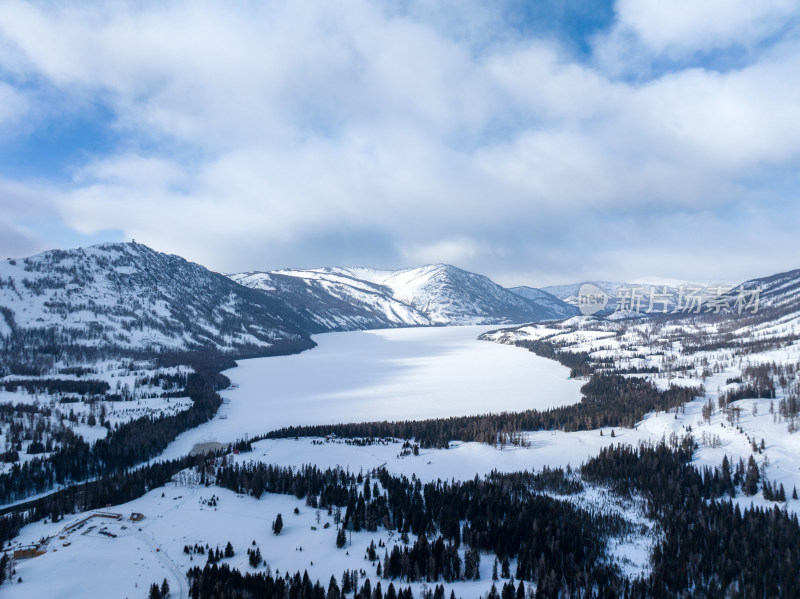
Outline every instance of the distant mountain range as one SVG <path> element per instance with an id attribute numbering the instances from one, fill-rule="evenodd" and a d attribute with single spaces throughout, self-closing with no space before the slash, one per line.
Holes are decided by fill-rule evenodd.
<path id="1" fill-rule="evenodd" d="M 333 268 L 242 273 L 226 277 L 177 256 L 164 254 L 137 243 L 112 243 L 77 249 L 48 251 L 28 258 L 0 261 L 0 375 L 16 364 L 42 364 L 68 360 L 96 360 L 105 356 L 210 350 L 241 357 L 298 351 L 315 345 L 309 335 L 323 332 L 390 327 L 471 324 L 508 324 L 568 317 L 578 311 L 548 294 L 526 298 L 498 286 L 489 279 L 445 264 L 397 271 Z"/>
<path id="2" fill-rule="evenodd" d="M 673 302 L 670 306 L 670 310 L 675 308 L 682 288 L 687 292 L 692 288 L 700 288 L 706 290 L 713 290 L 721 286 L 734 292 L 739 286 L 730 283 L 715 285 L 710 285 L 676 279 L 668 279 L 656 277 L 645 277 L 626 282 L 598 281 L 544 287 L 541 290 L 550 294 L 570 305 L 578 307 L 580 289 L 584 284 L 589 283 L 605 291 L 609 298 L 607 308 L 599 314 L 608 317 L 615 312 L 621 289 L 627 289 L 626 298 L 631 299 L 631 289 L 636 289 L 637 295 L 641 298 L 640 302 L 644 310 L 649 309 L 651 292 L 662 294 L 666 287 L 666 292 L 672 296 Z M 614 314 L 614 317 L 630 317 L 631 313 Z M 657 302 L 654 309 L 661 309 L 662 305 Z M 511 288 L 512 291 L 523 290 L 527 288 Z M 644 316 L 643 312 L 634 316 Z"/>
<path id="3" fill-rule="evenodd" d="M 542 291 L 535 290 L 528 296 L 503 288 L 484 276 L 468 272 L 445 263 L 392 271 L 355 268 L 292 269 L 270 272 L 250 272 L 231 275 L 232 279 L 241 284 L 274 294 L 299 308 L 303 316 L 315 320 L 321 330 L 340 330 L 394 326 L 431 325 L 502 324 L 566 318 L 578 314 L 577 309 Z"/>
<path id="4" fill-rule="evenodd" d="M 444 263 L 394 271 L 359 268 L 294 269 L 221 275 L 177 256 L 159 253 L 139 243 L 103 244 L 81 249 L 49 251 L 26 259 L 0 261 L 0 374 L 18 364 L 99 359 L 103 356 L 210 350 L 240 357 L 295 352 L 314 346 L 310 335 L 324 332 L 407 326 L 437 326 L 479 324 L 515 324 L 569 318 L 578 315 L 577 296 L 580 284 L 544 288 L 520 287 L 505 289 L 485 277 Z M 800 270 L 746 282 L 736 290 L 761 288 L 760 308 L 778 317 L 800 313 Z M 608 292 L 612 303 L 622 284 L 613 282 L 594 283 Z M 642 280 L 632 284 L 661 285 L 661 281 Z"/>
<path id="5" fill-rule="evenodd" d="M 565 302 L 574 306 L 578 306 L 578 293 L 583 283 L 561 285 L 543 287 L 540 289 Z M 609 298 L 616 298 L 616 289 L 625 284 L 619 282 L 599 281 L 591 281 L 591 283 L 597 286 L 609 294 Z M 528 289 L 524 287 L 519 287 L 515 288 L 511 288 L 512 292 L 518 289 Z"/>

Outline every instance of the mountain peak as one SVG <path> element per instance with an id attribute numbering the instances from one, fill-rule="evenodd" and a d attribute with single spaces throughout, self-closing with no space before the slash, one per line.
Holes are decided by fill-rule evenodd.
<path id="1" fill-rule="evenodd" d="M 144 245 L 131 243 L 108 243 L 67 250 L 51 250 L 25 259 L 0 261 L 0 328 L 11 351 L 37 351 L 38 347 L 59 346 L 62 355 L 79 354 L 125 355 L 152 349 L 173 351 L 210 350 L 240 354 L 278 352 L 282 348 L 311 346 L 301 319 L 281 301 L 239 286 L 227 278 L 177 256 L 162 254 Z"/>

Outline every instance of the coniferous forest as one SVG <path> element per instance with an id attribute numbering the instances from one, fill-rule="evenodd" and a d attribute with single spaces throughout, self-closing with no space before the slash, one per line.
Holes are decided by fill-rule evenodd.
<path id="1" fill-rule="evenodd" d="M 222 401 L 217 391 L 229 385 L 228 379 L 215 370 L 202 370 L 191 374 L 187 378 L 185 393 L 193 402 L 189 409 L 179 413 L 161 418 L 143 417 L 121 425 L 109 431 L 107 437 L 90 446 L 81 436 L 72 435 L 49 456 L 34 458 L 22 464 L 15 463 L 8 472 L 0 474 L 0 502 L 7 503 L 50 490 L 56 484 L 78 483 L 93 477 L 119 472 L 138 465 L 162 452 L 177 435 L 207 421 L 213 417 Z"/>
<path id="2" fill-rule="evenodd" d="M 258 463 L 217 468 L 217 485 L 257 497 L 263 493 L 292 494 L 310 504 L 340 514 L 339 530 L 387 530 L 404 537 L 405 545 L 375 551 L 369 558 L 379 565 L 373 578 L 383 583 L 365 592 L 366 580 L 356 597 L 399 597 L 403 582 L 428 581 L 439 592 L 438 583 L 475 579 L 481 554 L 494 554 L 502 564 L 514 558 L 517 566 L 505 575 L 498 597 L 518 597 L 513 580 L 536 583 L 536 597 L 777 597 L 795 597 L 800 591 L 797 569 L 800 558 L 800 522 L 782 509 L 740 508 L 729 500 L 740 491 L 730 473 L 723 468 L 699 469 L 691 464 L 694 441 L 688 436 L 677 443 L 639 446 L 613 445 L 581 466 L 581 480 L 603 486 L 622 496 L 637 496 L 645 499 L 647 515 L 658 523 L 660 535 L 652 556 L 652 570 L 646 577 L 631 579 L 607 563 L 607 540 L 631 532 L 629 524 L 614 514 L 585 509 L 549 495 L 568 496 L 581 492 L 583 485 L 574 473 L 552 468 L 538 473 L 492 474 L 473 481 L 424 483 L 378 470 L 364 476 L 339 469 L 321 470 L 313 466 L 296 469 Z M 211 564 L 189 571 L 193 598 L 262 596 L 341 597 L 342 582 L 333 578 L 326 587 L 299 574 L 282 578 L 263 572 L 242 574 L 224 565 Z M 464 560 L 459 556 L 458 547 L 464 549 Z"/>

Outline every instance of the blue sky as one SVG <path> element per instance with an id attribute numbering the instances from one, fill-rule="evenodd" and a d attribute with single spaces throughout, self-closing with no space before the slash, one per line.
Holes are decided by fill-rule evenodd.
<path id="1" fill-rule="evenodd" d="M 357 265 L 392 268 L 444 261 L 485 274 L 504 284 L 544 285 L 591 279 L 627 279 L 651 275 L 707 281 L 743 279 L 800 267 L 796 249 L 800 153 L 800 6 L 787 0 L 561 1 L 484 3 L 463 1 L 374 3 L 76 2 L 0 2 L 0 256 L 21 256 L 52 248 L 133 239 L 225 272 L 298 266 Z"/>

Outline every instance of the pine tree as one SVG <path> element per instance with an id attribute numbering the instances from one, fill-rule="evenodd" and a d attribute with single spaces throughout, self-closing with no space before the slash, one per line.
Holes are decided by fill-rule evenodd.
<path id="1" fill-rule="evenodd" d="M 169 597 L 170 591 L 170 587 L 167 579 L 165 577 L 162 582 L 160 591 L 161 597 L 162 599 L 166 599 Z"/>
<path id="2" fill-rule="evenodd" d="M 331 575 L 327 592 L 326 599 L 340 599 L 341 595 L 335 576 Z"/>
<path id="3" fill-rule="evenodd" d="M 733 491 L 733 483 L 731 474 L 730 464 L 726 453 L 723 458 L 722 465 L 722 481 L 724 486 L 727 491 Z"/>
<path id="4" fill-rule="evenodd" d="M 748 495 L 755 495 L 758 489 L 758 483 L 760 476 L 758 467 L 752 455 L 750 455 L 745 476 L 744 487 L 744 492 Z"/>
<path id="5" fill-rule="evenodd" d="M 256 568 L 261 564 L 261 558 L 260 550 L 258 547 L 254 550 L 248 549 L 248 557 L 249 563 L 251 567 Z"/>
<path id="6" fill-rule="evenodd" d="M 272 526 L 273 533 L 276 535 L 279 535 L 283 527 L 283 522 L 281 513 L 278 513 L 276 518 Z"/>
<path id="7" fill-rule="evenodd" d="M 342 593 L 348 593 L 352 590 L 351 585 L 351 580 L 349 570 L 344 570 L 342 577 L 342 590 L 341 588 Z"/>
<path id="8" fill-rule="evenodd" d="M 152 583 L 149 592 L 148 599 L 161 599 L 161 593 L 159 587 L 157 583 Z"/>
<path id="9" fill-rule="evenodd" d="M 234 557 L 234 550 L 232 545 L 230 541 L 226 544 L 224 555 L 227 558 Z"/>

